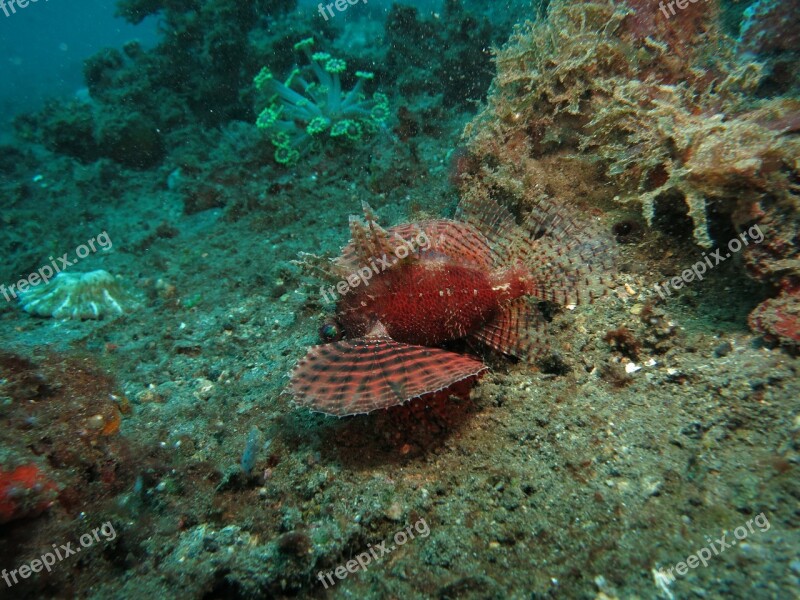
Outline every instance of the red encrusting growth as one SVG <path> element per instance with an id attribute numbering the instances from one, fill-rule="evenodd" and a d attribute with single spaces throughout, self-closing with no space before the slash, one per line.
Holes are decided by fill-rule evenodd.
<path id="1" fill-rule="evenodd" d="M 0 524 L 27 517 L 35 517 L 50 507 L 57 497 L 58 487 L 43 474 L 36 465 L 31 463 L 17 467 L 10 471 L 0 470 Z"/>
<path id="2" fill-rule="evenodd" d="M 535 300 L 567 305 L 591 301 L 602 293 L 602 276 L 611 267 L 610 242 L 586 225 L 579 223 L 551 201 L 540 201 L 520 227 L 506 210 L 487 198 L 461 202 L 455 220 L 439 219 L 399 225 L 385 230 L 379 226 L 371 209 L 364 203 L 365 223 L 351 216 L 350 225 L 352 239 L 335 263 L 336 275 L 345 278 L 380 262 L 382 269 L 371 269 L 366 285 L 356 286 L 338 300 L 337 317 L 348 339 L 311 348 L 292 370 L 290 388 L 299 404 L 327 414 L 341 416 L 366 413 L 449 388 L 453 384 L 479 375 L 488 368 L 477 358 L 432 347 L 458 339 L 531 362 L 548 349 L 543 318 Z"/>
<path id="3" fill-rule="evenodd" d="M 777 297 L 766 300 L 750 313 L 748 321 L 750 328 L 763 334 L 769 341 L 778 342 L 796 353 L 800 347 L 800 285 L 789 280 L 785 280 L 782 286 L 782 291 Z"/>

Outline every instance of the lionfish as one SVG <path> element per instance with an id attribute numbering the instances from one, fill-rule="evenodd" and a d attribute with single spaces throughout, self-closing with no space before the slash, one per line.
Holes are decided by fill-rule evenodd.
<path id="1" fill-rule="evenodd" d="M 326 414 L 340 416 L 355 415 L 399 405 L 419 397 L 445 390 L 458 382 L 479 376 L 489 368 L 477 357 L 440 348 L 443 344 L 463 340 L 471 350 L 484 348 L 532 362 L 548 350 L 543 301 L 565 306 L 592 301 L 604 292 L 604 276 L 611 267 L 611 244 L 591 226 L 573 219 L 568 209 L 548 199 L 538 200 L 520 226 L 510 213 L 491 199 L 462 199 L 453 219 L 434 219 L 382 229 L 370 207 L 363 202 L 364 220 L 350 216 L 351 241 L 333 263 L 334 274 L 341 277 L 335 318 L 346 338 L 310 348 L 291 371 L 289 389 L 299 405 Z"/>

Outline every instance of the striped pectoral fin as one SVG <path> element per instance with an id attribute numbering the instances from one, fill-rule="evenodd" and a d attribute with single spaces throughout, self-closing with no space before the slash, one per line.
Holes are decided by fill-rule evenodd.
<path id="1" fill-rule="evenodd" d="M 516 248 L 525 241 L 521 231 L 517 226 L 514 218 L 507 209 L 499 205 L 488 195 L 478 192 L 462 197 L 456 212 L 456 218 L 470 225 L 482 234 L 491 247 L 497 264 L 507 265 L 514 262 Z"/>
<path id="2" fill-rule="evenodd" d="M 533 278 L 538 284 L 538 298 L 562 305 L 590 303 L 606 294 L 614 275 L 617 256 L 616 246 L 607 234 L 597 224 L 587 220 L 578 220 L 568 206 L 556 204 L 554 200 L 544 197 L 535 202 L 523 225 L 530 234 L 530 244 L 519 246 L 517 258 L 529 266 Z"/>
<path id="3" fill-rule="evenodd" d="M 520 228 L 507 210 L 485 194 L 473 194 L 462 199 L 456 217 L 473 226 L 485 236 L 498 260 L 498 265 L 526 264 L 537 284 L 537 298 L 563 305 L 588 303 L 605 294 L 613 275 L 617 255 L 615 245 L 605 231 L 589 220 L 579 219 L 574 208 L 555 199 L 543 196 L 530 203 L 530 211 Z"/>
<path id="4" fill-rule="evenodd" d="M 499 352 L 531 362 L 544 354 L 550 349 L 549 337 L 546 330 L 546 324 L 538 308 L 534 306 L 525 298 L 518 298 L 503 306 L 494 319 L 485 324 L 479 329 L 471 333 L 469 337 Z"/>
<path id="5" fill-rule="evenodd" d="M 313 347 L 292 371 L 290 387 L 298 404 L 316 411 L 337 416 L 361 414 L 401 404 L 420 396 L 442 390 L 462 380 L 479 374 L 487 369 L 483 362 L 470 357 L 434 348 L 404 344 L 387 337 L 370 336 Z"/>

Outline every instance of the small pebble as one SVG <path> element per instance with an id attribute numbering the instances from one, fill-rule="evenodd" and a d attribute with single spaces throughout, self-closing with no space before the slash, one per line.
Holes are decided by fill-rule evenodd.
<path id="1" fill-rule="evenodd" d="M 715 348 L 714 353 L 715 357 L 720 358 L 725 356 L 729 354 L 733 349 L 731 343 L 726 341 L 722 343 Z"/>
<path id="2" fill-rule="evenodd" d="M 795 575 L 800 576 L 800 560 L 796 559 L 792 561 L 791 560 L 790 566 L 789 564 L 791 570 Z"/>
<path id="3" fill-rule="evenodd" d="M 96 414 L 88 419 L 87 424 L 89 428 L 94 429 L 99 429 L 103 427 L 104 423 L 104 419 L 102 415 Z"/>
<path id="4" fill-rule="evenodd" d="M 387 509 L 384 515 L 389 519 L 393 521 L 398 521 L 402 518 L 403 512 L 402 508 L 400 504 L 394 501 Z"/>

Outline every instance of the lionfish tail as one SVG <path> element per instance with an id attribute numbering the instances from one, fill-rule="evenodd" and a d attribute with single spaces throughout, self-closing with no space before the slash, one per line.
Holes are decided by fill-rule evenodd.
<path id="1" fill-rule="evenodd" d="M 614 271 L 616 252 L 613 242 L 596 224 L 586 220 L 578 220 L 569 206 L 557 204 L 553 198 L 542 197 L 535 201 L 531 210 L 519 226 L 509 211 L 487 196 L 471 195 L 464 198 L 458 208 L 457 217 L 478 229 L 488 241 L 493 251 L 497 269 L 523 265 L 529 271 L 531 279 L 531 296 L 563 306 L 589 303 L 606 294 Z"/>

